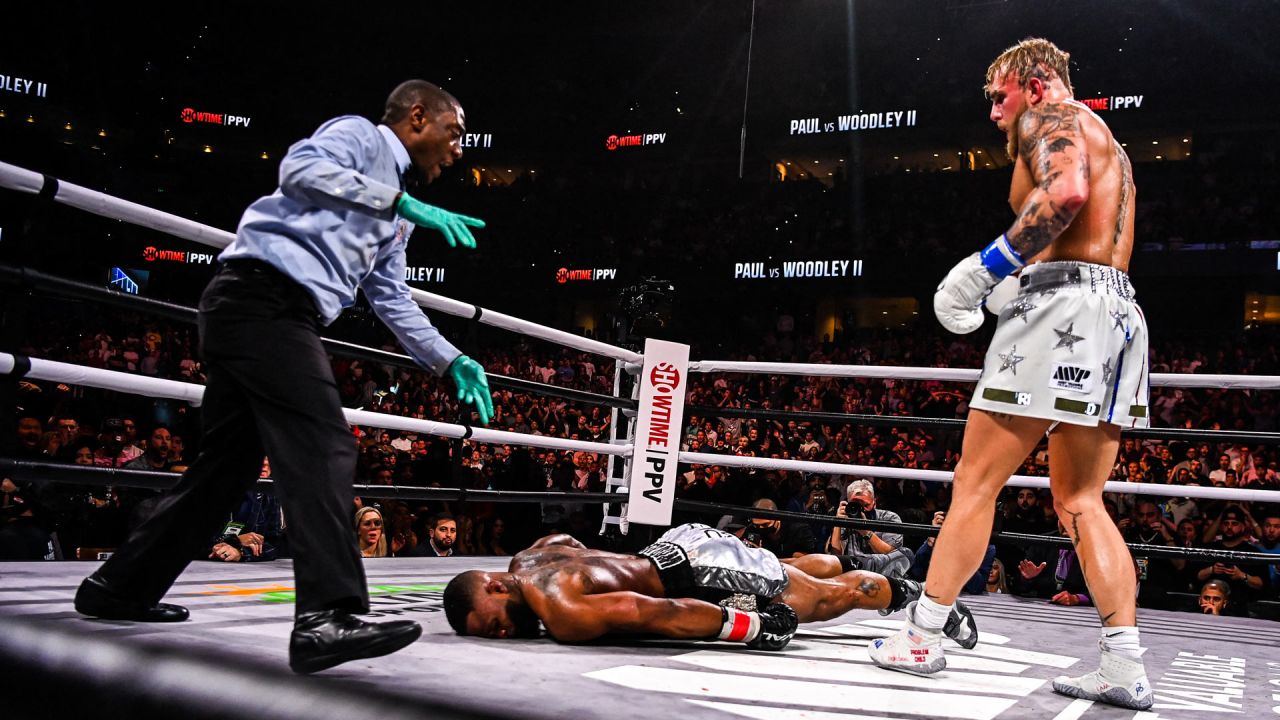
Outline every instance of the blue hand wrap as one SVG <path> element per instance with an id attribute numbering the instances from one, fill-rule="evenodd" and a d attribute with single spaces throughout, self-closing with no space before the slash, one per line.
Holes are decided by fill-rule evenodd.
<path id="1" fill-rule="evenodd" d="M 1025 265 L 1025 261 L 1008 242 L 1006 235 L 1003 234 L 981 251 L 980 258 L 983 266 L 997 278 L 1004 278 Z"/>

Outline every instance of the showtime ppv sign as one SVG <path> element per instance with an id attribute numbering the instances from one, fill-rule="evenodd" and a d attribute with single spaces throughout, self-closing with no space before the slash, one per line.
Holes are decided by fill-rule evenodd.
<path id="1" fill-rule="evenodd" d="M 689 346 L 660 340 L 648 339 L 645 345 L 643 367 L 637 381 L 641 383 L 635 434 L 635 448 L 628 479 L 629 495 L 627 518 L 630 523 L 666 526 L 671 524 L 688 372 Z"/>
<path id="2" fill-rule="evenodd" d="M 180 114 L 181 120 L 185 123 L 194 123 L 213 124 L 246 128 L 250 125 L 250 117 L 200 111 L 189 107 L 183 109 Z"/>
<path id="3" fill-rule="evenodd" d="M 629 147 L 647 146 L 663 144 L 665 140 L 666 133 L 648 133 L 650 134 L 616 135 L 610 135 L 606 138 L 605 145 L 607 150 L 614 151 L 620 148 Z"/>
<path id="4" fill-rule="evenodd" d="M 164 249 L 160 249 L 153 246 L 148 246 L 143 251 L 142 255 L 143 259 L 149 262 L 173 262 L 189 264 L 199 264 L 212 265 L 217 253 L 201 253 Z"/>
<path id="5" fill-rule="evenodd" d="M 1122 110 L 1127 109 L 1137 109 L 1141 107 L 1144 99 L 1144 95 L 1135 95 L 1133 96 L 1112 96 L 1097 98 L 1083 99 L 1079 101 L 1091 110 L 1098 111 Z"/>
<path id="6" fill-rule="evenodd" d="M 617 268 L 596 268 L 570 269 L 562 267 L 556 271 L 556 283 L 563 284 L 573 281 L 596 281 L 613 280 L 617 278 Z"/>

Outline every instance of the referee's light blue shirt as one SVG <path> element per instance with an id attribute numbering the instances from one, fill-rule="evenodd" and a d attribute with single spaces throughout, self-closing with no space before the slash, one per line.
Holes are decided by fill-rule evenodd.
<path id="1" fill-rule="evenodd" d="M 411 163 L 407 150 L 390 129 L 357 116 L 343 116 L 326 122 L 312 136 L 291 146 L 279 169 L 279 187 L 272 195 L 260 198 L 248 207 L 239 224 L 236 240 L 219 255 L 219 260 L 256 259 L 269 263 L 302 285 L 313 297 L 324 324 L 328 325 L 355 302 L 357 286 L 363 290 L 377 315 L 392 330 L 409 355 L 426 368 L 441 376 L 461 352 L 442 336 L 411 297 L 406 278 L 406 245 L 413 226 L 395 214 L 394 201 L 401 188 L 401 178 Z"/>

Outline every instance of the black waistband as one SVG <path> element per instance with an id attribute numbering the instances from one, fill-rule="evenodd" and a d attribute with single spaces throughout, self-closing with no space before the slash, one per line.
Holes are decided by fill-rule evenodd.
<path id="1" fill-rule="evenodd" d="M 219 266 L 218 273 L 226 273 L 251 282 L 256 285 L 272 288 L 279 292 L 281 297 L 304 304 L 308 314 L 318 316 L 318 309 L 314 299 L 304 285 L 264 260 L 249 258 L 237 258 L 224 261 Z"/>
<path id="2" fill-rule="evenodd" d="M 246 273 L 268 275 L 291 280 L 288 276 L 266 261 L 254 258 L 236 258 L 221 262 L 221 267 L 238 273 Z"/>
<path id="3" fill-rule="evenodd" d="M 648 559 L 652 562 L 669 597 L 680 596 L 694 588 L 693 575 L 687 552 L 679 545 L 666 541 L 658 541 L 640 550 L 637 554 Z"/>
<path id="4" fill-rule="evenodd" d="M 252 258 L 237 258 L 222 262 L 219 271 L 227 271 L 243 277 L 252 277 L 262 281 L 266 281 L 277 287 L 283 287 L 296 288 L 303 293 L 306 293 L 301 283 L 264 260 Z"/>
<path id="5" fill-rule="evenodd" d="M 1067 269 L 1040 270 L 1034 273 L 1022 274 L 1019 279 L 1019 285 L 1023 288 L 1037 288 L 1050 285 L 1063 285 L 1080 284 L 1082 280 L 1079 269 Z"/>

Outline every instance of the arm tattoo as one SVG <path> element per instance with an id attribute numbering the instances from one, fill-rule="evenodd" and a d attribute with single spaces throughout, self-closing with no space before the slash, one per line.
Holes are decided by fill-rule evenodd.
<path id="1" fill-rule="evenodd" d="M 1078 208 L 1070 208 L 1054 194 L 1061 182 L 1072 182 L 1069 173 L 1077 173 L 1087 185 L 1090 175 L 1084 141 L 1075 108 L 1064 104 L 1026 110 L 1018 121 L 1020 138 L 1018 148 L 1019 155 L 1032 171 L 1036 185 L 1006 237 L 1023 258 L 1029 258 L 1043 250 L 1067 228 L 1074 219 Z"/>
<path id="2" fill-rule="evenodd" d="M 1113 244 L 1119 244 L 1123 236 L 1128 216 L 1128 208 L 1133 188 L 1131 165 L 1128 157 L 1119 142 L 1113 139 L 1113 148 L 1122 172 L 1120 205 L 1113 240 Z"/>

